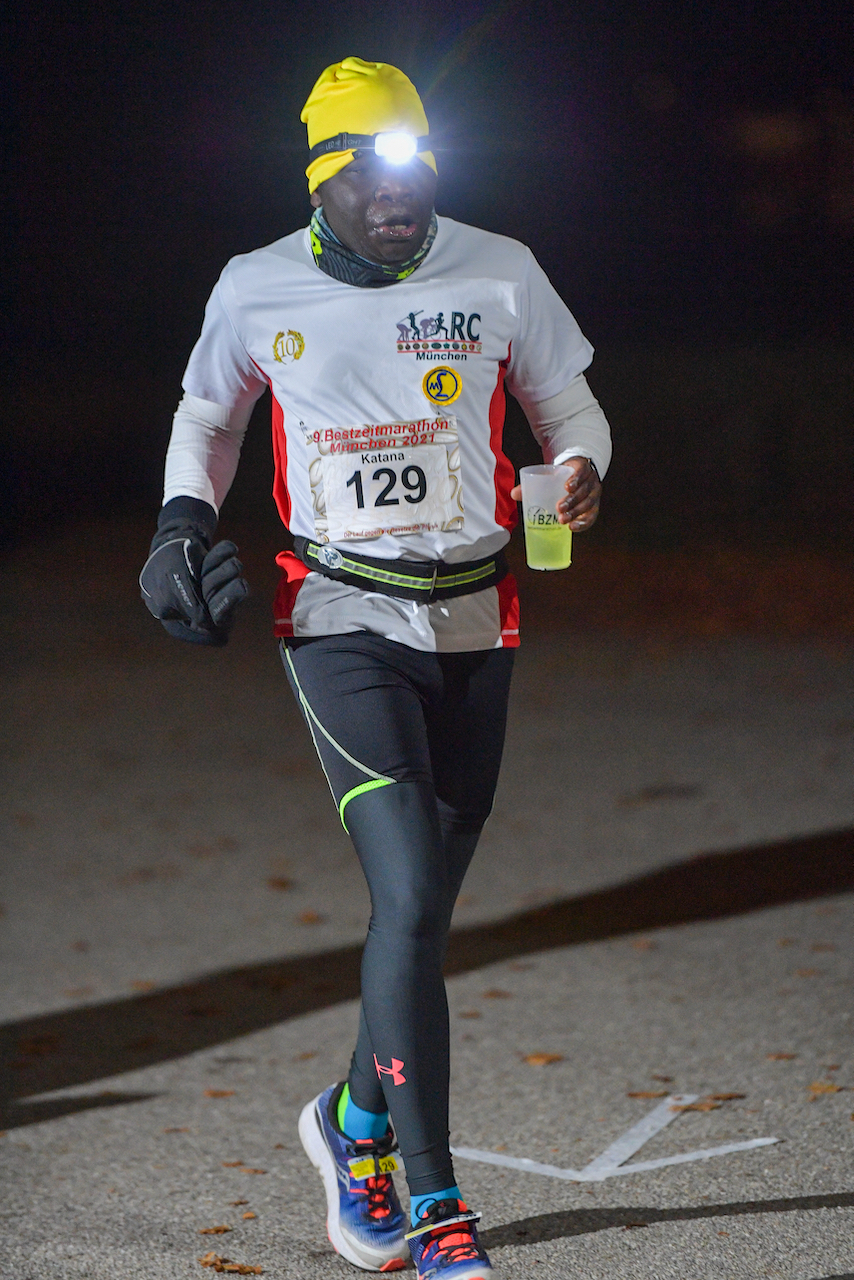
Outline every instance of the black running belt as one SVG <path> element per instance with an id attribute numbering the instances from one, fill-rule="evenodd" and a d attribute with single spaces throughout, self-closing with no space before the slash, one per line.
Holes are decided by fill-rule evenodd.
<path id="1" fill-rule="evenodd" d="M 442 561 L 410 561 L 372 558 L 342 551 L 333 546 L 319 544 L 298 536 L 294 542 L 295 554 L 311 569 L 331 578 L 360 589 L 425 603 L 474 593 L 495 585 L 505 577 L 509 570 L 503 551 L 490 558 L 456 564 L 447 564 Z"/>

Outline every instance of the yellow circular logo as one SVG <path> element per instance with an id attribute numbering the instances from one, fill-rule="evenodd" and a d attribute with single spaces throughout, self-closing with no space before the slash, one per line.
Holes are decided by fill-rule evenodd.
<path id="1" fill-rule="evenodd" d="M 305 343 L 303 336 L 299 332 L 292 330 L 280 331 L 276 336 L 273 343 L 273 351 L 274 359 L 280 363 L 289 363 L 300 359 L 304 351 Z"/>
<path id="2" fill-rule="evenodd" d="M 463 385 L 461 377 L 458 372 L 449 366 L 439 365 L 429 370 L 425 375 L 422 382 L 423 393 L 433 403 L 439 406 L 445 406 L 454 402 L 462 392 Z"/>

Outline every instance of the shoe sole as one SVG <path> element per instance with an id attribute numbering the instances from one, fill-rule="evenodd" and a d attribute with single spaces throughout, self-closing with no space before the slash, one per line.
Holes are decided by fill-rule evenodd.
<path id="1" fill-rule="evenodd" d="M 330 1242 L 339 1254 L 361 1269 L 378 1272 L 388 1272 L 401 1269 L 409 1259 L 408 1245 L 402 1240 L 403 1252 L 394 1254 L 372 1249 L 361 1242 L 355 1241 L 343 1228 L 340 1221 L 339 1184 L 335 1163 L 323 1137 L 315 1101 L 305 1105 L 300 1115 L 298 1129 L 300 1139 L 307 1156 L 322 1178 L 327 1200 L 327 1232 Z"/>
<path id="2" fill-rule="evenodd" d="M 471 1269 L 464 1271 L 453 1271 L 453 1280 L 500 1280 L 498 1274 L 490 1267 L 484 1268 L 482 1263 L 478 1263 Z M 439 1279 L 441 1276 L 441 1272 L 437 1273 Z"/>
<path id="3" fill-rule="evenodd" d="M 493 1270 L 491 1266 L 484 1266 L 483 1262 L 476 1262 L 471 1265 L 471 1267 L 465 1270 L 453 1270 L 453 1280 L 500 1280 L 500 1276 Z M 442 1271 L 437 1273 L 437 1280 L 441 1280 Z"/>

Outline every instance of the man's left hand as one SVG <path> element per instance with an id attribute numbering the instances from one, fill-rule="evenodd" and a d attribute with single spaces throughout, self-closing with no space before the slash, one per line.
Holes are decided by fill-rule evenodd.
<path id="1" fill-rule="evenodd" d="M 563 464 L 569 472 L 565 483 L 566 497 L 560 500 L 557 505 L 558 516 L 560 524 L 568 524 L 574 532 L 584 532 L 592 526 L 598 515 L 602 486 L 597 474 L 587 458 L 576 457 L 565 460 Z M 511 498 L 518 502 L 522 496 L 521 485 L 516 485 L 511 491 Z"/>

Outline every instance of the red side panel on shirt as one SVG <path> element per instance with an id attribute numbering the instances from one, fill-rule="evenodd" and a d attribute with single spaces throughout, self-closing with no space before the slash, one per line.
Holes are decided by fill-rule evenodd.
<path id="1" fill-rule="evenodd" d="M 497 585 L 501 634 L 501 647 L 518 647 L 520 643 L 519 633 L 520 627 L 520 608 L 516 580 L 512 573 L 508 573 Z"/>
<path id="2" fill-rule="evenodd" d="M 293 636 L 292 612 L 297 595 L 310 569 L 291 551 L 282 551 L 277 555 L 276 560 L 283 570 L 276 593 L 274 604 L 274 635 L 287 637 Z"/>
<path id="3" fill-rule="evenodd" d="M 260 375 L 270 388 L 272 397 L 272 444 L 274 463 L 273 495 L 281 518 L 285 527 L 289 527 L 291 508 L 290 496 L 287 487 L 287 444 L 284 426 L 284 417 L 282 408 L 272 393 L 272 381 L 254 359 L 252 362 Z"/>
<path id="4" fill-rule="evenodd" d="M 283 570 L 274 601 L 274 635 L 279 636 L 293 636 L 291 613 L 298 592 L 309 570 L 291 551 L 282 551 L 275 558 Z M 287 444 L 284 426 L 284 414 L 281 406 L 273 394 L 272 399 L 272 444 L 274 464 L 273 496 L 283 523 L 288 529 L 291 515 L 291 503 L 287 485 Z M 253 361 L 260 374 L 272 389 L 271 381 L 257 363 Z"/>
<path id="5" fill-rule="evenodd" d="M 510 531 L 514 528 L 518 519 L 517 505 L 510 497 L 510 491 L 515 482 L 515 472 L 512 464 L 503 451 L 503 432 L 505 417 L 506 401 L 504 382 L 510 360 L 511 348 L 508 348 L 507 358 L 500 362 L 496 386 L 491 398 L 489 410 L 490 445 L 496 460 L 494 476 L 496 492 L 495 518 L 497 523 Z"/>
<path id="6" fill-rule="evenodd" d="M 272 438 L 274 465 L 273 495 L 284 526 L 289 527 L 291 508 L 290 496 L 287 487 L 287 445 L 284 427 L 284 419 L 283 410 L 274 396 L 272 402 Z"/>

